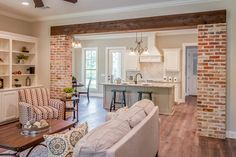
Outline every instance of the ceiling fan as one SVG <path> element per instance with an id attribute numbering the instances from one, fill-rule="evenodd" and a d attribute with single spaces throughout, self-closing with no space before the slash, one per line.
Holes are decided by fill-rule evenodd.
<path id="1" fill-rule="evenodd" d="M 43 1 L 44 0 L 33 0 L 35 4 L 35 8 L 41 8 L 45 7 Z M 77 3 L 77 0 L 63 0 L 71 3 Z"/>

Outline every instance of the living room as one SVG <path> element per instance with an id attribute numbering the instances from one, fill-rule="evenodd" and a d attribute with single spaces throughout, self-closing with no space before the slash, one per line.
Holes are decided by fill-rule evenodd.
<path id="1" fill-rule="evenodd" d="M 124 112 L 130 112 L 139 106 L 151 105 L 152 113 L 144 109 L 143 121 L 138 124 L 129 128 L 124 125 L 122 137 L 120 141 L 116 139 L 121 132 L 114 132 L 113 145 L 102 151 L 107 156 L 153 156 L 157 154 L 162 157 L 169 156 L 236 156 L 235 148 L 236 128 L 234 121 L 236 108 L 234 95 L 236 83 L 234 55 L 235 43 L 235 5 L 235 0 L 209 0 L 205 1 L 199 0 L 187 1 L 183 0 L 133 1 L 126 2 L 120 1 L 112 2 L 105 0 L 96 5 L 93 1 L 58 0 L 54 2 L 48 0 L 38 1 L 1 1 L 0 2 L 0 17 L 1 21 L 0 28 L 0 76 L 3 87 L 0 91 L 1 113 L 0 140 L 2 154 L 16 153 L 15 155 L 25 156 L 30 149 L 37 145 L 28 145 L 33 141 L 39 144 L 43 141 L 42 132 L 34 138 L 27 136 L 21 141 L 23 135 L 19 134 L 15 137 L 10 138 L 11 134 L 6 132 L 9 128 L 16 129 L 15 125 L 20 117 L 20 123 L 27 123 L 30 119 L 47 120 L 40 123 L 50 126 L 54 134 L 74 127 L 82 130 L 82 134 L 88 134 L 75 146 L 82 148 L 82 142 L 89 142 L 89 135 L 101 131 L 99 126 L 105 125 L 119 117 L 116 106 L 110 102 L 114 99 L 114 95 L 121 91 L 120 98 L 124 92 L 123 100 L 130 109 L 123 108 Z M 135 38 L 143 40 L 144 47 L 151 49 L 146 43 L 149 37 L 144 33 L 156 32 L 157 48 L 167 40 L 163 34 L 174 33 L 184 30 L 185 34 L 192 29 L 196 30 L 196 40 L 198 48 L 197 83 L 197 96 L 189 97 L 185 99 L 182 85 L 186 85 L 180 76 L 181 84 L 180 92 L 182 97 L 176 102 L 175 94 L 167 94 L 168 100 L 164 93 L 175 93 L 176 86 L 151 82 L 153 86 L 150 87 L 150 82 L 145 82 L 137 75 L 131 84 L 121 78 L 122 85 L 119 79 L 107 80 L 108 74 L 104 71 L 99 73 L 99 80 L 103 78 L 109 82 L 99 82 L 103 98 L 98 94 L 91 94 L 88 99 L 78 92 L 74 95 L 80 96 L 72 100 L 65 99 L 66 92 L 70 93 L 72 85 L 72 75 L 76 74 L 74 62 L 82 59 L 74 56 L 80 54 L 89 45 L 81 36 L 85 38 L 96 36 L 97 41 L 98 36 L 131 33 L 132 39 L 127 47 L 135 47 Z M 165 65 L 165 57 L 162 51 L 163 62 L 156 62 L 160 57 L 155 55 L 152 59 L 143 57 L 147 63 L 141 63 L 140 70 L 146 81 L 151 77 L 145 78 L 153 65 Z M 62 107 L 65 102 L 76 106 L 74 114 L 65 115 Z M 35 147 L 29 156 L 47 156 L 47 149 Z M 75 85 L 87 87 L 89 81 L 85 81 L 83 73 L 78 73 L 76 78 L 80 84 Z M 151 93 L 150 101 L 145 99 L 136 104 L 141 90 L 145 96 Z M 65 121 L 61 121 L 61 127 L 47 119 L 65 119 L 65 116 L 72 117 Z M 82 48 L 73 49 L 72 45 L 81 41 Z M 28 150 L 17 148 L 23 143 L 27 145 Z M 73 156 L 79 156 L 80 150 L 75 148 Z M 28 110 L 28 104 L 34 104 L 33 111 Z M 147 138 L 149 142 L 141 138 L 135 138 L 139 135 Z M 157 75 L 150 73 L 153 81 Z M 133 61 L 129 60 L 130 66 L 134 67 Z M 103 62 L 104 58 L 98 58 L 98 62 Z M 97 139 L 101 138 L 101 134 L 93 137 Z M 45 116 L 43 111 L 52 113 Z M 147 131 L 154 130 L 153 136 Z M 181 69 L 181 76 L 185 76 L 183 71 Z M 93 145 L 89 143 L 85 148 Z M 42 109 L 45 103 L 47 108 Z M 152 122 L 153 126 L 146 125 Z M 125 145 L 131 142 L 132 146 Z M 159 50 L 171 47 L 167 46 Z M 136 49 L 136 55 L 140 52 Z M 165 110 L 169 114 L 163 114 Z M 169 111 L 164 107 L 168 106 Z M 181 54 L 181 64 L 183 59 Z"/>

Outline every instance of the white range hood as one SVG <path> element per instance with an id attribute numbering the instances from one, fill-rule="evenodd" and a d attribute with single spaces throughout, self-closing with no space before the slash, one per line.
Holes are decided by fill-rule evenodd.
<path id="1" fill-rule="evenodd" d="M 149 54 L 145 54 L 140 56 L 140 62 L 162 62 L 162 56 L 156 46 L 156 33 L 154 32 L 150 32 L 148 33 L 147 34 L 147 38 L 148 50 Z"/>

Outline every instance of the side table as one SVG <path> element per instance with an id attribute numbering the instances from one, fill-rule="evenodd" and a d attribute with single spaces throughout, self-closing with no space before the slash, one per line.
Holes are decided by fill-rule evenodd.
<path id="1" fill-rule="evenodd" d="M 78 114 L 78 110 L 79 98 L 77 97 L 74 97 L 70 98 L 64 98 L 60 100 L 63 101 L 65 105 L 64 112 L 64 120 L 66 120 L 66 112 L 73 112 L 73 121 L 75 118 L 77 123 L 79 121 L 78 116 L 79 116 Z M 66 106 L 66 102 L 72 102 L 73 106 L 72 107 L 68 107 Z M 77 117 L 76 115 L 77 113 Z"/>

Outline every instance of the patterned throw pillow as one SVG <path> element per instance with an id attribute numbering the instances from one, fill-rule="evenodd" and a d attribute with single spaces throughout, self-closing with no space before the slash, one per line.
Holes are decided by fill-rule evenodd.
<path id="1" fill-rule="evenodd" d="M 48 150 L 48 157 L 72 157 L 72 155 L 74 147 L 79 140 L 85 135 L 86 135 L 88 131 L 88 127 L 87 122 L 84 123 L 79 125 L 78 127 L 71 130 L 63 134 L 63 133 L 54 134 L 50 135 L 45 135 L 44 138 L 45 139 Z"/>

